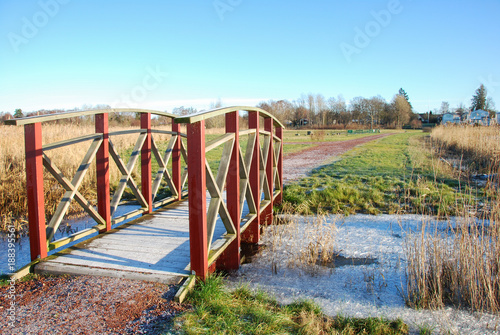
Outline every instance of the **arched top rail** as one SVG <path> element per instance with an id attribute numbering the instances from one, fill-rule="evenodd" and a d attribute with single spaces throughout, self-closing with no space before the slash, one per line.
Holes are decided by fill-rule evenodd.
<path id="1" fill-rule="evenodd" d="M 207 111 L 202 111 L 198 113 L 190 115 L 178 117 L 174 118 L 176 123 L 185 123 L 190 124 L 194 123 L 214 117 L 237 111 L 258 112 L 261 117 L 274 119 L 273 120 L 274 125 L 281 128 L 285 128 L 284 127 L 279 120 L 278 120 L 272 115 L 264 110 L 257 107 L 241 106 L 234 106 L 230 107 L 227 107 L 209 110 Z"/>
<path id="2" fill-rule="evenodd" d="M 149 113 L 160 116 L 164 116 L 173 119 L 177 116 L 175 115 L 160 111 L 143 109 L 123 108 L 116 108 L 112 109 L 101 109 L 81 111 L 72 112 L 68 112 L 49 114 L 6 120 L 3 122 L 7 125 L 24 125 L 52 121 L 60 120 L 70 118 L 85 116 L 90 116 L 100 114 L 107 114 L 124 112 L 133 113 Z"/>

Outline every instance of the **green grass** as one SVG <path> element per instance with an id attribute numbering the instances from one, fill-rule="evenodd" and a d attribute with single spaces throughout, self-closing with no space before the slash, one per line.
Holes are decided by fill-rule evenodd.
<path id="1" fill-rule="evenodd" d="M 231 292 L 224 287 L 223 277 L 211 276 L 204 282 L 198 283 L 195 289 L 188 297 L 188 302 L 194 306 L 191 310 L 176 318 L 173 323 L 173 331 L 177 333 L 190 334 L 407 334 L 408 328 L 401 320 L 391 321 L 380 318 L 372 318 L 362 319 L 338 317 L 332 318 L 322 314 L 320 308 L 311 301 L 300 301 L 286 306 L 281 305 L 262 291 L 253 292 L 247 287 L 243 286 Z"/>
<path id="2" fill-rule="evenodd" d="M 334 213 L 350 214 L 359 212 L 372 214 L 401 212 L 406 213 L 419 213 L 443 215 L 455 214 L 460 205 L 474 202 L 473 191 L 468 188 L 458 189 L 460 184 L 458 179 L 435 170 L 431 155 L 425 152 L 422 141 L 425 134 L 418 132 L 407 132 L 396 134 L 358 147 L 343 155 L 341 160 L 313 171 L 310 176 L 284 187 L 284 201 L 302 213 L 324 211 Z"/>

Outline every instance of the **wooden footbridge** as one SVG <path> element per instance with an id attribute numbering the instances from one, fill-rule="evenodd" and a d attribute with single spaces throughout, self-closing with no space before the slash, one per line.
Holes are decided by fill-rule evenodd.
<path id="1" fill-rule="evenodd" d="M 169 282 L 175 282 L 192 274 L 203 280 L 215 269 L 237 269 L 240 265 L 240 246 L 241 242 L 254 243 L 259 242 L 261 225 L 272 223 L 273 204 L 281 202 L 282 195 L 283 143 L 283 125 L 270 114 L 260 108 L 241 106 L 217 109 L 181 117 L 158 111 L 131 109 L 116 109 L 61 113 L 8 120 L 7 124 L 25 126 L 26 169 L 30 247 L 32 263 L 21 271 L 101 275 Z M 42 143 L 42 124 L 64 119 L 90 117 L 95 121 L 95 133 L 54 143 Z M 73 201 L 77 202 L 96 223 L 94 227 L 58 240 L 53 238 Z M 66 176 L 50 158 L 50 150 L 89 142 L 89 148 L 74 176 Z M 63 188 L 65 192 L 52 217 L 46 221 L 44 191 L 44 167 Z M 108 125 L 109 114 L 125 112 L 140 115 L 140 129 L 110 131 Z M 91 165 L 96 167 L 96 200 L 88 200 L 78 191 Z M 137 140 L 128 160 L 122 158 L 112 139 L 126 134 L 137 134 Z M 206 141 L 205 120 L 215 117 L 225 118 L 225 133 L 210 141 Z M 126 188 L 135 196 L 140 208 L 124 215 L 117 215 Z M 206 153 L 222 146 L 222 153 L 215 174 L 206 157 Z M 172 125 L 171 131 L 159 130 L 151 127 L 153 117 L 167 117 Z M 110 191 L 110 164 L 116 164 L 121 175 L 119 182 L 114 191 Z M 248 129 L 240 130 L 240 112 L 248 116 Z M 166 135 L 167 143 L 160 143 L 154 138 Z M 135 176 L 134 169 L 139 160 L 140 176 Z M 157 161 L 158 171 L 153 174 L 152 161 Z M 186 125 L 186 134 L 180 132 L 182 123 Z M 48 257 L 49 252 L 56 249 L 62 250 Z"/>

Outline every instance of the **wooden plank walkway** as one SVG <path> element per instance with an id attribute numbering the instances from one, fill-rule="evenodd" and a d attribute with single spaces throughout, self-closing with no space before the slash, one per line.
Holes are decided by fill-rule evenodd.
<path id="1" fill-rule="evenodd" d="M 149 215 L 144 216 L 105 233 L 75 245 L 40 262 L 35 268 L 35 273 L 87 275 L 107 276 L 141 280 L 153 281 L 172 284 L 177 283 L 190 274 L 189 218 L 188 211 L 188 200 L 170 205 Z M 225 230 L 222 226 L 217 229 L 215 236 L 221 236 Z"/>

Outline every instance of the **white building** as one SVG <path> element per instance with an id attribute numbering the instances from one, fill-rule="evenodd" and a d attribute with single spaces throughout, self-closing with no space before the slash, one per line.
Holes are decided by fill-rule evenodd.
<path id="1" fill-rule="evenodd" d="M 482 110 L 476 110 L 469 113 L 467 121 L 471 124 L 476 124 L 486 126 L 488 126 L 490 121 L 489 116 L 489 112 Z"/>
<path id="2" fill-rule="evenodd" d="M 460 116 L 457 114 L 449 113 L 447 113 L 442 116 L 442 123 L 443 125 L 450 124 L 459 124 L 461 120 L 460 121 Z"/>

